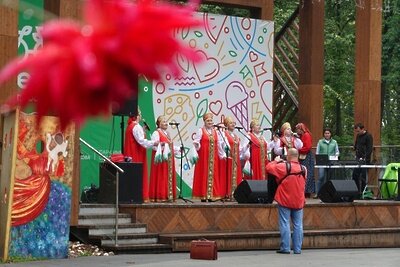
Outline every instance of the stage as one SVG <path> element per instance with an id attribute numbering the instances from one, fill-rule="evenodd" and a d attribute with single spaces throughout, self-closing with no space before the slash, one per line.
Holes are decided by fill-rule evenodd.
<path id="1" fill-rule="evenodd" d="M 205 238 L 217 241 L 219 250 L 270 249 L 275 249 L 279 247 L 278 211 L 276 203 L 268 204 L 239 204 L 235 202 L 220 202 L 204 203 L 196 201 L 192 203 L 185 203 L 182 199 L 174 203 L 120 204 L 120 212 L 130 214 L 133 222 L 146 224 L 148 233 L 159 233 L 159 243 L 171 244 L 173 251 L 187 251 L 191 240 Z M 323 203 L 318 199 L 308 199 L 304 211 L 304 248 L 382 247 L 400 247 L 400 202 L 387 200 L 358 200 L 347 203 Z"/>

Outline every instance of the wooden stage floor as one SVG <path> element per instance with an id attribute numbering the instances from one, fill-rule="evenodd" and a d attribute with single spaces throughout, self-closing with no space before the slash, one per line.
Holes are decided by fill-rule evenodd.
<path id="1" fill-rule="evenodd" d="M 188 249 L 191 239 L 204 238 L 219 240 L 219 245 L 226 250 L 268 248 L 276 248 L 279 244 L 278 212 L 276 203 L 270 204 L 239 204 L 235 202 L 220 202 L 204 203 L 197 201 L 193 203 L 186 203 L 181 199 L 171 203 L 120 204 L 120 212 L 131 214 L 133 221 L 146 224 L 148 232 L 160 234 L 160 239 L 172 244 L 175 251 L 184 251 Z M 347 203 L 323 203 L 318 199 L 308 199 L 304 211 L 304 247 L 320 248 L 327 247 L 400 247 L 400 201 L 378 200 L 358 200 Z"/>

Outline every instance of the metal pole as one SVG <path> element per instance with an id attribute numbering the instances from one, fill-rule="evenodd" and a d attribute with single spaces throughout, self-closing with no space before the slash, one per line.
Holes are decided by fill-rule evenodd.
<path id="1" fill-rule="evenodd" d="M 115 209 L 115 213 L 116 211 L 115 218 L 115 245 L 117 248 L 118 244 L 118 224 L 119 206 L 119 173 L 120 172 L 116 171 L 116 192 Z"/>
<path id="2" fill-rule="evenodd" d="M 115 246 L 118 246 L 118 224 L 119 206 L 119 172 L 124 173 L 124 170 L 118 166 L 116 164 L 106 157 L 92 146 L 84 140 L 81 138 L 79 138 L 80 142 L 81 142 L 87 146 L 101 157 L 117 170 L 116 173 L 116 187 L 115 214 Z"/>

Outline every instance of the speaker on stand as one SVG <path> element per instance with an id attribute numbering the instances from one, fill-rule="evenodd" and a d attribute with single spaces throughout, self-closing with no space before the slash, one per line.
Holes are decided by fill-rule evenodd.
<path id="1" fill-rule="evenodd" d="M 113 106 L 112 108 L 112 112 L 113 116 L 120 116 L 121 118 L 120 126 L 121 130 L 121 153 L 124 153 L 124 137 L 125 129 L 124 120 L 124 116 L 129 116 L 127 117 L 133 116 L 137 116 L 138 112 L 138 101 L 137 103 L 138 98 L 137 91 L 122 105 L 120 106 Z"/>
<path id="2" fill-rule="evenodd" d="M 118 198 L 120 203 L 134 203 L 139 204 L 143 203 L 142 175 L 143 171 L 143 163 L 118 162 L 114 163 L 119 167 L 125 171 L 119 174 L 119 186 L 118 188 L 119 194 Z M 117 170 L 107 163 L 100 163 L 99 168 L 100 180 L 99 187 L 98 202 L 100 203 L 115 204 L 116 186 L 116 172 Z"/>

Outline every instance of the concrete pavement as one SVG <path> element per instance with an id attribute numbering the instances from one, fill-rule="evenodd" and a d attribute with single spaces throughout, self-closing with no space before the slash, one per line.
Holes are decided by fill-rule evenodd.
<path id="1" fill-rule="evenodd" d="M 269 250 L 220 252 L 218 254 L 218 260 L 214 261 L 196 260 L 191 260 L 188 253 L 148 254 L 135 254 L 110 256 L 90 257 L 82 257 L 71 259 L 66 259 L 39 261 L 20 263 L 0 264 L 1 267 L 51 267 L 55 266 L 62 267 L 72 266 L 81 267 L 133 267 L 137 266 L 168 267 L 185 267 L 222 266 L 231 267 L 235 266 L 246 267 L 253 267 L 270 266 L 277 267 L 281 266 L 290 267 L 308 266 L 325 267 L 347 266 L 356 267 L 360 266 L 367 267 L 383 266 L 384 267 L 400 266 L 400 248 L 374 248 L 372 249 L 315 249 L 303 250 L 302 255 L 282 255 Z"/>

